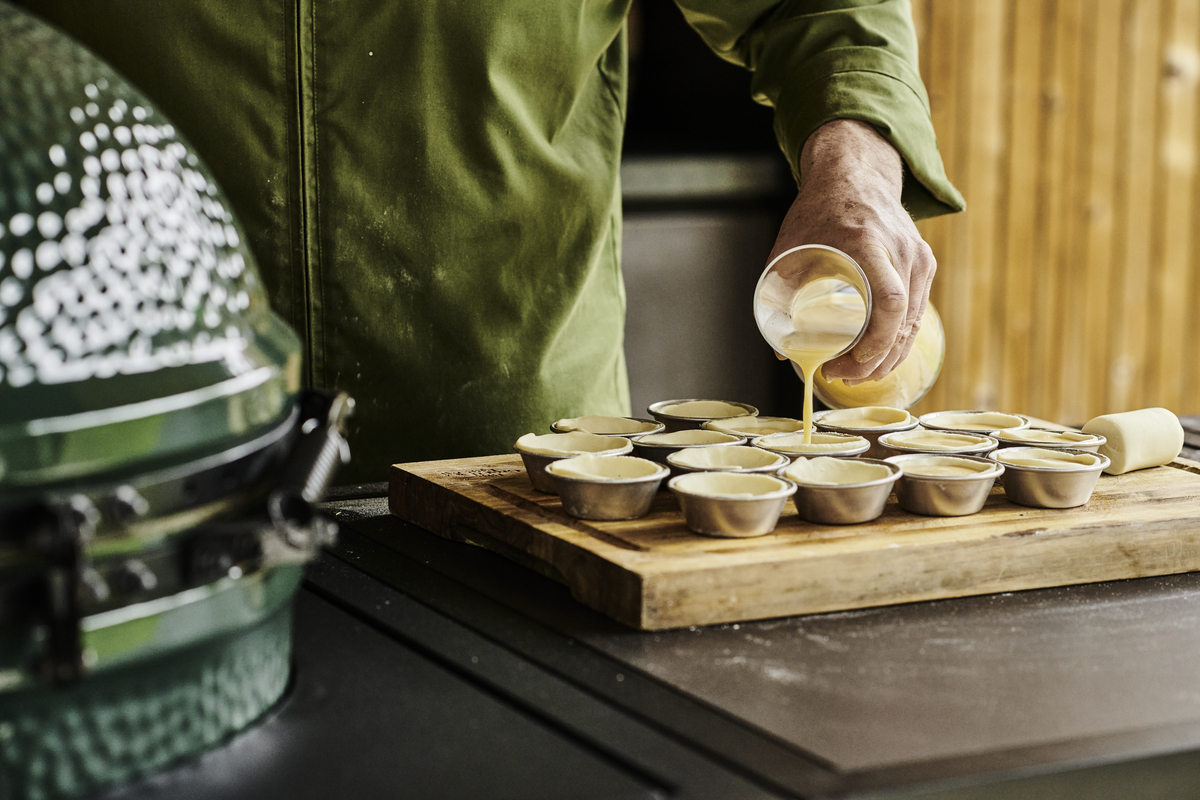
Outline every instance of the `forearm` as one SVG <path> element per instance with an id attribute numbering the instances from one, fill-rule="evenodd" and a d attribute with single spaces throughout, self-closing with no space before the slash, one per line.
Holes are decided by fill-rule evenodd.
<path id="1" fill-rule="evenodd" d="M 798 196 L 784 221 L 771 258 L 799 244 L 823 244 L 840 249 L 855 259 L 866 272 L 872 293 L 873 314 L 866 333 L 852 352 L 825 366 L 825 377 L 854 380 L 882 378 L 907 356 L 925 309 L 936 262 L 901 202 L 905 164 L 895 149 L 868 124 L 853 120 L 835 120 L 817 129 L 806 141 L 801 154 L 801 182 Z"/>

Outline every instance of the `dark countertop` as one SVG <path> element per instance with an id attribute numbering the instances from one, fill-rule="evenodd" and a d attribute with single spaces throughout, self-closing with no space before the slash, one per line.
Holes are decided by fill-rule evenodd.
<path id="1" fill-rule="evenodd" d="M 1131 580 L 656 633 L 630 630 L 574 602 L 564 588 L 479 547 L 443 540 L 388 515 L 381 485 L 350 490 L 325 505 L 344 531 L 339 545 L 311 567 L 296 609 L 296 672 L 290 695 L 265 720 L 220 749 L 109 798 L 409 797 L 694 797 L 1151 798 L 1200 796 L 1200 574 Z"/>

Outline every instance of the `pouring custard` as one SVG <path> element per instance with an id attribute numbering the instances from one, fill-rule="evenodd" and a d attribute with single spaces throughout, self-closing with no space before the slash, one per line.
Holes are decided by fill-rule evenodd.
<path id="1" fill-rule="evenodd" d="M 793 330 L 778 343 L 780 352 L 800 366 L 804 379 L 803 421 L 805 444 L 811 443 L 813 408 L 813 378 L 820 367 L 849 348 L 859 336 L 866 322 L 866 305 L 862 296 L 839 279 L 826 278 L 813 281 L 797 292 L 791 310 Z"/>

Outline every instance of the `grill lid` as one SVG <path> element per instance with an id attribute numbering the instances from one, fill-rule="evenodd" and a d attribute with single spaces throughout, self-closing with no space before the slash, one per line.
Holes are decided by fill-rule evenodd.
<path id="1" fill-rule="evenodd" d="M 0 3 L 0 222 L 0 500 L 20 495 L 33 487 L 137 470 L 220 451 L 263 434 L 291 414 L 299 388 L 300 346 L 296 335 L 272 313 L 244 236 L 209 171 L 170 123 L 112 69 L 47 25 Z"/>

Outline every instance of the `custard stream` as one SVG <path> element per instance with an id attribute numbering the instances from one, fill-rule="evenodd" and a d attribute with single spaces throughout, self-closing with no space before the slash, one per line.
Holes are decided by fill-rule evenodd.
<path id="1" fill-rule="evenodd" d="M 780 344 L 781 353 L 798 364 L 804 376 L 804 403 L 803 408 L 804 444 L 811 444 L 813 406 L 813 379 L 821 366 L 849 346 L 856 338 L 866 319 L 865 300 L 856 292 L 838 292 L 832 291 L 845 283 L 834 279 L 820 279 L 804 287 L 794 300 L 791 312 L 793 329 Z"/>

